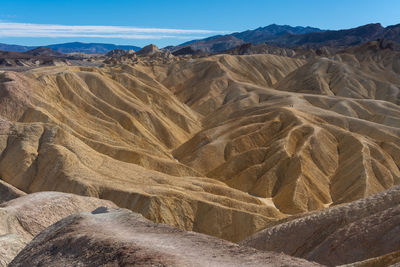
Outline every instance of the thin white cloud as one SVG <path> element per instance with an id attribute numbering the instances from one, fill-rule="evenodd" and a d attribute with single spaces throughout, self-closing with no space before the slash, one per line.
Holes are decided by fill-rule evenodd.
<path id="1" fill-rule="evenodd" d="M 52 38 L 61 37 L 74 37 L 109 38 L 134 39 L 164 39 L 168 38 L 185 39 L 194 39 L 203 37 L 208 35 L 224 33 L 222 31 L 200 30 L 173 29 L 159 28 L 146 28 L 117 26 L 95 26 L 61 25 L 41 24 L 19 23 L 12 23 L 0 22 L 0 37 L 48 37 Z M 197 36 L 193 36 L 194 33 Z"/>

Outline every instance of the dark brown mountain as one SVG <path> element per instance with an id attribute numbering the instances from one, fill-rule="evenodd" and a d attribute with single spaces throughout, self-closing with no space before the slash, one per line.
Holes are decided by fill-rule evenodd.
<path id="1" fill-rule="evenodd" d="M 242 32 L 234 33 L 231 35 L 241 40 L 255 44 L 265 43 L 268 40 L 273 40 L 280 36 L 289 34 L 294 35 L 305 34 L 310 33 L 321 32 L 325 31 L 318 28 L 308 27 L 304 27 L 298 26 L 294 27 L 287 25 L 282 25 L 272 24 L 265 27 L 260 27 L 254 30 L 249 30 Z"/>
<path id="2" fill-rule="evenodd" d="M 24 52 L 0 51 L 0 67 L 4 67 L 8 68 L 12 67 L 24 67 L 28 68 L 46 65 L 68 65 L 69 63 L 68 61 L 71 57 L 61 53 L 55 51 L 47 47 L 40 47 Z"/>
<path id="3" fill-rule="evenodd" d="M 188 46 L 175 51 L 173 54 L 175 56 L 192 55 L 203 56 L 207 55 L 207 54 L 200 50 L 196 50 L 189 46 Z"/>
<path id="4" fill-rule="evenodd" d="M 40 47 L 33 49 L 26 52 L 24 52 L 28 55 L 37 56 L 42 56 L 59 57 L 64 57 L 65 55 L 65 54 L 58 52 L 48 47 Z"/>
<path id="5" fill-rule="evenodd" d="M 317 28 L 296 26 L 296 27 L 285 25 L 280 25 L 272 24 L 265 27 L 261 27 L 254 30 L 249 30 L 242 32 L 237 32 L 232 34 L 226 35 L 220 35 L 214 36 L 201 40 L 195 40 L 187 42 L 175 47 L 170 47 L 167 49 L 174 51 L 181 49 L 181 48 L 190 46 L 196 50 L 199 49 L 205 52 L 210 53 L 216 53 L 235 48 L 236 47 L 248 43 L 258 44 L 263 43 L 268 40 L 273 40 L 282 35 L 289 34 L 301 34 L 313 32 L 322 32 L 323 30 Z"/>
<path id="6" fill-rule="evenodd" d="M 375 40 L 380 38 L 384 38 L 396 41 L 400 41 L 400 37 L 394 33 L 400 29 L 400 25 L 384 28 L 381 24 L 378 23 L 374 24 L 369 24 L 355 28 L 343 30 L 309 33 L 300 35 L 288 34 L 267 42 L 284 47 L 298 47 L 300 46 L 308 48 L 318 48 L 324 46 L 339 48 L 345 48 L 351 46 L 356 45 Z"/>
<path id="7" fill-rule="evenodd" d="M 237 47 L 245 43 L 243 40 L 239 39 L 232 35 L 225 35 L 223 36 L 219 35 L 215 36 L 201 40 L 193 41 L 177 46 L 168 49 L 174 52 L 183 48 L 187 47 L 191 47 L 195 50 L 200 50 L 207 53 L 215 53 L 220 52 Z"/>
<path id="8" fill-rule="evenodd" d="M 378 23 L 373 24 L 369 24 L 354 28 L 342 30 L 329 30 L 327 31 L 316 28 L 308 27 L 296 27 L 276 25 L 275 24 L 253 30 L 248 30 L 243 32 L 224 35 L 215 36 L 200 40 L 191 41 L 178 46 L 167 48 L 170 50 L 175 51 L 184 47 L 190 47 L 210 53 L 218 53 L 236 48 L 246 43 L 250 43 L 256 45 L 266 43 L 266 44 L 283 48 L 291 48 L 318 49 L 325 47 L 338 50 L 361 44 L 379 39 L 385 39 L 400 43 L 400 24 L 384 27 Z"/>

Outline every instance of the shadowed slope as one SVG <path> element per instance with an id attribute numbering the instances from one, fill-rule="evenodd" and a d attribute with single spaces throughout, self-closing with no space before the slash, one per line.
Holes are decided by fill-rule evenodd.
<path id="1" fill-rule="evenodd" d="M 1 180 L 0 181 L 0 204 L 4 202 L 6 202 L 15 198 L 26 195 L 24 192 L 5 182 Z"/>
<path id="2" fill-rule="evenodd" d="M 47 227 L 65 217 L 78 212 L 91 211 L 100 206 L 106 206 L 112 208 L 117 207 L 113 203 L 109 201 L 56 192 L 41 192 L 31 194 L 14 199 L 0 205 L 0 266 L 7 266 L 10 261 L 22 250 L 29 241 Z"/>
<path id="3" fill-rule="evenodd" d="M 317 264 L 281 254 L 258 251 L 250 248 L 242 247 L 232 243 L 197 233 L 182 231 L 167 225 L 155 224 L 132 212 L 120 209 L 104 211 L 96 210 L 91 213 L 82 213 L 71 216 L 62 220 L 48 228 L 36 237 L 13 261 L 9 266 L 32 265 L 48 265 L 55 266 L 78 265 L 114 266 L 248 266 L 320 266 Z"/>
<path id="4" fill-rule="evenodd" d="M 287 254 L 312 260 L 326 265 L 333 266 L 376 258 L 368 261 L 376 264 L 396 259 L 396 254 L 400 249 L 399 229 L 400 217 L 400 187 L 396 186 L 388 190 L 364 199 L 321 211 L 303 215 L 287 222 L 266 229 L 241 242 L 241 244 L 250 246 L 261 250 L 283 252 Z"/>

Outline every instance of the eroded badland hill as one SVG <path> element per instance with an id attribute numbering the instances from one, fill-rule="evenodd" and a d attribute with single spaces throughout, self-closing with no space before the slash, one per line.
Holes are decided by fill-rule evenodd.
<path id="1" fill-rule="evenodd" d="M 41 232 L 13 261 L 13 266 L 26 265 L 35 257 L 35 264 L 68 264 L 91 263 L 86 252 L 54 252 L 53 258 L 46 253 L 71 241 L 75 246 L 92 239 L 93 252 L 117 243 L 119 250 L 93 260 L 97 263 L 113 263 L 117 255 L 127 255 L 135 250 L 140 263 L 191 266 L 193 258 L 177 253 L 183 246 L 167 247 L 175 242 L 191 245 L 196 243 L 203 256 L 195 248 L 191 253 L 198 258 L 197 264 L 220 266 L 231 263 L 219 255 L 214 261 L 206 261 L 213 252 L 203 244 L 215 244 L 215 253 L 244 255 L 235 262 L 239 265 L 285 264 L 311 266 L 312 262 L 270 252 L 260 252 L 246 246 L 262 250 L 279 252 L 328 265 L 369 261 L 373 263 L 394 262 L 400 250 L 400 241 L 389 237 L 398 236 L 399 199 L 396 185 L 400 184 L 400 52 L 380 47 L 377 41 L 339 51 L 331 56 L 283 56 L 270 54 L 191 56 L 174 56 L 169 52 L 150 47 L 138 53 L 108 58 L 100 67 L 80 66 L 55 66 L 35 68 L 19 72 L 0 70 L 0 155 L 1 201 L 8 201 L 0 207 L 0 217 L 15 221 L 15 230 L 2 230 L 0 241 L 9 246 L 18 243 L 17 251 L 0 252 L 7 264 L 35 236 Z M 74 199 L 75 206 L 61 204 L 58 213 L 51 213 L 47 205 L 42 214 L 28 210 L 29 196 L 39 203 L 55 201 L 56 196 L 33 192 L 54 191 L 69 193 L 59 197 Z M 52 224 L 71 214 L 92 211 L 97 206 L 120 207 L 139 213 L 152 222 L 169 224 L 180 229 L 154 224 L 126 210 L 108 210 L 103 212 L 73 215 L 48 228 Z M 159 246 L 144 250 L 147 257 L 137 252 L 155 241 L 154 233 L 164 236 Z M 118 229 L 130 236 L 140 231 L 144 238 L 138 240 L 118 238 Z M 29 220 L 39 222 L 34 231 L 29 231 Z M 347 238 L 352 228 L 360 243 Z M 378 242 L 391 244 L 368 252 Z M 135 264 L 132 259 L 121 256 L 126 264 Z M 380 235 L 367 235 L 371 228 Z M 144 227 L 162 228 L 156 230 L 140 230 Z M 301 242 L 303 238 L 309 240 L 307 247 Z M 186 232 L 182 230 L 206 234 L 214 237 Z M 228 242 L 242 242 L 241 247 Z M 28 222 L 21 224 L 20 215 Z M 51 218 L 40 223 L 43 216 Z M 357 249 L 352 255 L 347 249 Z M 103 227 L 103 233 L 95 232 Z"/>

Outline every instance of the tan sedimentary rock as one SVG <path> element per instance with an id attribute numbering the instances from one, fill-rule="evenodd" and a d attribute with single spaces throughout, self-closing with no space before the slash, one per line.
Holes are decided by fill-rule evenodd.
<path id="1" fill-rule="evenodd" d="M 27 195 L 11 200 L 0 205 L 0 266 L 6 266 L 25 246 L 30 240 L 47 227 L 65 217 L 78 212 L 91 211 L 101 206 L 113 208 L 116 205 L 109 201 L 58 192 L 40 192 Z"/>
<path id="2" fill-rule="evenodd" d="M 156 53 L 160 51 L 156 45 L 152 44 L 148 45 L 144 47 L 136 52 L 137 55 L 145 55 L 143 56 L 150 55 Z"/>
<path id="3" fill-rule="evenodd" d="M 261 250 L 281 252 L 290 255 L 304 258 L 330 266 L 354 263 L 355 267 L 360 265 L 363 260 L 365 264 L 392 263 L 399 261 L 398 253 L 400 246 L 399 226 L 400 222 L 400 185 L 385 191 L 360 200 L 304 215 L 268 228 L 256 234 L 241 242 L 241 244 L 256 248 Z"/>
<path id="4" fill-rule="evenodd" d="M 15 198 L 26 195 L 27 194 L 17 188 L 1 180 L 0 181 L 0 204 L 4 202 L 6 202 Z"/>
<path id="5" fill-rule="evenodd" d="M 46 190 L 55 190 L 108 199 L 120 206 L 143 214 L 146 218 L 233 241 L 239 241 L 284 217 L 359 199 L 384 190 L 400 183 L 400 108 L 395 104 L 398 81 L 398 54 L 387 55 L 385 51 L 377 57 L 348 51 L 329 59 L 314 59 L 316 64 L 305 60 L 271 55 L 254 55 L 238 56 L 222 55 L 200 58 L 170 57 L 158 52 L 150 57 L 141 57 L 135 65 L 116 64 L 99 67 L 57 67 L 39 68 L 21 73 L 5 72 L 1 74 L 0 121 L 0 179 L 28 193 Z M 302 73 L 315 77 L 304 69 L 305 65 L 314 66 L 330 73 L 316 76 L 328 83 L 334 78 L 328 70 L 347 77 L 326 92 L 318 87 L 303 88 Z M 387 82 L 378 82 L 369 73 L 387 72 Z M 345 92 L 362 92 L 362 96 L 341 94 Z M 354 79 L 364 85 L 357 88 Z M 293 75 L 294 82 L 287 80 Z"/>
<path id="6" fill-rule="evenodd" d="M 224 71 L 227 82 L 212 91 L 224 96 L 221 92 L 230 92 L 221 103 L 213 103 L 212 113 L 203 119 L 203 130 L 174 150 L 174 156 L 182 162 L 205 175 L 222 181 L 233 187 L 262 198 L 272 198 L 276 206 L 283 212 L 292 214 L 322 208 L 331 204 L 344 203 L 376 193 L 400 182 L 398 150 L 399 144 L 399 107 L 389 102 L 372 99 L 360 99 L 351 97 L 339 97 L 332 94 L 322 95 L 320 91 L 310 90 L 308 94 L 287 92 L 292 88 L 275 90 L 268 87 L 262 79 L 241 78 L 246 82 L 238 82 L 239 78 L 233 79 L 237 72 L 233 66 Z M 210 75 L 202 79 L 198 91 L 216 86 L 216 78 Z M 185 80 L 181 73 L 189 72 L 190 68 L 197 69 L 188 65 L 176 74 L 183 85 Z M 309 70 L 303 65 L 270 87 L 277 86 L 300 69 Z M 378 86 L 373 90 L 384 91 L 387 85 Z M 300 82 L 293 80 L 293 86 L 303 86 Z M 174 75 L 170 74 L 166 81 L 173 80 Z M 399 86 L 400 82 L 391 79 L 394 85 Z M 274 68 L 267 66 L 264 74 Z M 392 71 L 387 75 L 395 77 L 396 73 Z M 369 77 L 366 73 L 363 78 L 366 83 Z M 203 95 L 210 98 L 211 92 Z M 239 87 L 241 92 L 233 94 Z M 254 70 L 248 75 L 256 75 Z M 391 100 L 397 101 L 393 94 Z M 387 62 L 389 68 L 392 61 Z"/>
<path id="7" fill-rule="evenodd" d="M 366 260 L 353 263 L 349 264 L 342 265 L 340 266 L 353 267 L 366 267 L 383 266 L 398 267 L 400 263 L 400 251 L 396 251 L 396 252 L 389 253 L 382 256 L 377 257 L 368 259 Z"/>
<path id="8" fill-rule="evenodd" d="M 90 213 L 82 213 L 70 216 L 49 227 L 42 232 L 30 243 L 18 255 L 9 266 L 40 265 L 62 266 L 69 265 L 114 266 L 321 266 L 315 263 L 281 254 L 270 252 L 263 252 L 247 247 L 241 247 L 236 244 L 198 233 L 183 231 L 167 225 L 153 223 L 145 219 L 140 215 L 127 210 L 120 209 L 108 210 L 100 208 Z"/>

